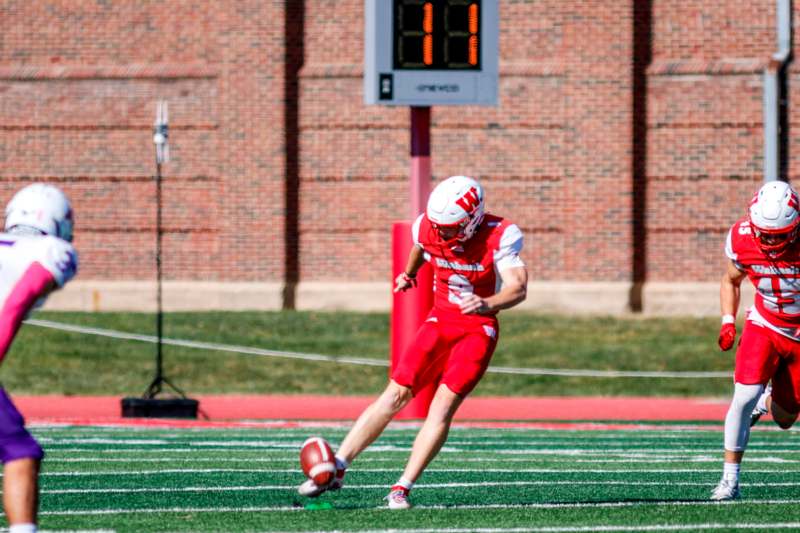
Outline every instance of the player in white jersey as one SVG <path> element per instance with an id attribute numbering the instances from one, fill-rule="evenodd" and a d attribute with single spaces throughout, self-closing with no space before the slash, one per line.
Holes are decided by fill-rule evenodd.
<path id="1" fill-rule="evenodd" d="M 2 306 L 0 313 L 0 361 L 4 358 L 23 320 L 30 311 L 43 303 L 49 293 L 63 286 L 74 276 L 77 270 L 77 253 L 71 244 L 73 223 L 71 207 L 66 197 L 57 187 L 36 183 L 21 189 L 7 205 L 5 213 L 5 232 L 0 234 L 0 299 Z M 38 474 L 43 452 L 40 446 L 25 428 L 23 419 L 4 389 L 0 385 L 0 459 L 3 463 L 3 505 L 11 533 L 36 533 L 38 501 Z"/>

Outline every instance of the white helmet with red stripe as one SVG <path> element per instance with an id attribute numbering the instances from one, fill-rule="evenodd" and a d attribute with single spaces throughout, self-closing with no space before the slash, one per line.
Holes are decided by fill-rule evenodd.
<path id="1" fill-rule="evenodd" d="M 474 235 L 484 218 L 484 193 L 480 184 L 473 178 L 459 175 L 450 177 L 438 184 L 431 193 L 427 204 L 426 215 L 431 224 L 445 242 L 450 243 L 466 241 Z"/>
<path id="2" fill-rule="evenodd" d="M 763 185 L 752 199 L 749 209 L 749 219 L 754 238 L 759 247 L 766 253 L 772 257 L 777 257 L 783 254 L 792 243 L 796 240 L 800 226 L 800 199 L 797 193 L 788 183 L 781 181 L 770 181 Z"/>
<path id="3" fill-rule="evenodd" d="M 69 200 L 60 189 L 54 186 L 42 183 L 33 183 L 18 191 L 8 204 L 5 210 L 5 231 L 23 231 L 55 236 L 68 241 L 72 241 L 73 231 L 73 215 Z"/>

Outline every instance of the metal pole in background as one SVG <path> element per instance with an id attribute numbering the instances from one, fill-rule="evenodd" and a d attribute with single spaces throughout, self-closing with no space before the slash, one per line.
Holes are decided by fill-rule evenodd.
<path id="1" fill-rule="evenodd" d="M 166 101 L 158 101 L 157 106 L 153 140 L 156 151 L 155 155 L 156 169 L 156 249 L 155 253 L 157 290 L 156 297 L 157 302 L 156 323 L 157 340 L 156 345 L 156 373 L 154 379 L 147 392 L 147 397 L 153 398 L 162 391 L 163 373 L 163 356 L 162 352 L 163 342 L 163 303 L 162 280 L 162 263 L 161 259 L 163 230 L 162 223 L 162 164 L 169 160 L 168 130 L 168 107 Z"/>
<path id="2" fill-rule="evenodd" d="M 407 258 L 413 244 L 411 240 L 411 228 L 414 220 L 425 211 L 430 189 L 431 174 L 430 145 L 430 124 L 431 108 L 427 106 L 411 106 L 410 147 L 411 162 L 409 203 L 411 220 L 394 223 L 392 232 L 393 252 L 393 280 L 405 267 Z M 433 304 L 433 280 L 432 269 L 426 263 L 417 274 L 418 285 L 415 290 L 394 294 L 391 323 L 391 362 L 394 369 L 408 346 L 413 342 L 417 331 L 427 316 Z M 408 405 L 398 413 L 397 418 L 401 419 L 414 418 L 425 418 L 438 385 L 434 383 L 419 391 Z"/>
<path id="3" fill-rule="evenodd" d="M 764 181 L 788 180 L 789 142 L 788 97 L 788 83 L 787 68 L 792 59 L 793 26 L 792 21 L 792 0 L 776 0 L 776 19 L 777 51 L 771 56 L 763 76 L 764 156 Z"/>
<path id="4" fill-rule="evenodd" d="M 153 132 L 153 140 L 156 151 L 155 155 L 156 171 L 155 179 L 156 191 L 156 247 L 155 254 L 157 286 L 156 297 L 157 302 L 156 319 L 157 340 L 156 345 L 156 369 L 154 378 L 141 398 L 125 397 L 121 403 L 123 417 L 174 418 L 197 418 L 200 403 L 196 399 L 187 398 L 185 394 L 165 377 L 163 371 L 163 298 L 162 283 L 163 273 L 161 256 L 163 231 L 162 216 L 163 205 L 162 182 L 162 165 L 169 160 L 168 129 L 168 110 L 166 101 L 158 101 Z M 170 386 L 181 398 L 156 398 L 162 391 L 163 385 Z"/>
<path id="5" fill-rule="evenodd" d="M 419 214 L 425 211 L 427 200 L 430 193 L 431 168 L 430 153 L 430 126 L 431 108 L 426 106 L 412 106 L 410 110 L 411 122 L 411 147 L 410 204 L 410 215 L 413 222 Z"/>

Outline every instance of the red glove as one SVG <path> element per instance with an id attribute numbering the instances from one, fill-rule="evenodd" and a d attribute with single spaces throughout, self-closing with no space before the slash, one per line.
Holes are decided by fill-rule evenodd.
<path id="1" fill-rule="evenodd" d="M 416 276 L 412 277 L 403 271 L 401 274 L 399 274 L 395 280 L 395 287 L 393 291 L 395 293 L 400 292 L 404 292 L 410 288 L 415 288 L 417 284 Z"/>
<path id="2" fill-rule="evenodd" d="M 724 323 L 721 327 L 718 339 L 719 348 L 723 351 L 728 351 L 733 347 L 735 339 L 736 333 L 735 323 Z"/>

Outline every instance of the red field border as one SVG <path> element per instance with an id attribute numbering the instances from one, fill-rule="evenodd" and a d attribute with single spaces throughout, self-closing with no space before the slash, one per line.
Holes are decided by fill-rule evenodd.
<path id="1" fill-rule="evenodd" d="M 591 426 L 592 421 L 610 422 L 655 421 L 706 421 L 721 423 L 724 419 L 728 404 L 728 400 L 671 398 L 619 397 L 475 397 L 466 399 L 455 420 L 463 425 L 473 425 L 479 422 L 491 421 L 493 426 L 518 423 L 543 425 L 547 422 L 572 425 L 576 420 Z M 372 401 L 373 397 L 338 397 L 303 395 L 211 395 L 195 397 L 200 401 L 201 419 L 199 423 L 211 425 L 250 420 L 297 421 L 317 421 L 329 424 L 336 421 L 352 421 Z M 121 398 L 114 396 L 14 396 L 15 403 L 29 422 L 82 421 L 86 423 L 135 423 L 135 419 L 121 419 Z"/>

